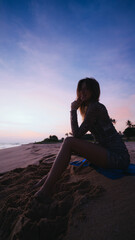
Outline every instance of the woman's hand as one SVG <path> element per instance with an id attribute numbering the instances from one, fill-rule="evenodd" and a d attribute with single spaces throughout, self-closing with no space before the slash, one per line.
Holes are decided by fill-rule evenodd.
<path id="1" fill-rule="evenodd" d="M 72 102 L 71 105 L 71 110 L 77 110 L 83 101 L 79 98 L 78 99 Z"/>

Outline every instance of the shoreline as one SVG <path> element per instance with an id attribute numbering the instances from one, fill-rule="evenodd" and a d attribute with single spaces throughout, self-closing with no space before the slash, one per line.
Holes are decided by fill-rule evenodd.
<path id="1" fill-rule="evenodd" d="M 15 144 L 5 143 L 0 143 L 0 150 L 14 147 L 21 146 L 23 144 L 17 143 L 19 144 L 13 143 Z"/>

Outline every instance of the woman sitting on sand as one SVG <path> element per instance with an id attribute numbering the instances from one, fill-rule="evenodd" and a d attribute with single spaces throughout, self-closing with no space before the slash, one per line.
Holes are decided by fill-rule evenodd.
<path id="1" fill-rule="evenodd" d="M 78 153 L 81 156 L 87 159 L 87 161 L 99 167 L 107 168 L 120 169 L 125 169 L 129 167 L 130 161 L 130 157 L 127 149 L 123 141 L 113 125 L 106 108 L 103 104 L 99 102 L 100 91 L 100 87 L 98 82 L 93 78 L 85 78 L 78 81 L 77 92 L 77 96 L 76 100 L 71 103 L 71 109 L 70 113 L 71 127 L 73 136 L 65 138 L 62 144 L 58 154 L 54 162 L 48 175 L 43 178 L 37 185 L 38 186 L 43 185 L 37 193 L 36 191 L 35 197 L 40 200 L 48 197 L 51 195 L 51 191 L 55 183 L 60 177 L 63 172 L 67 167 L 71 158 L 72 152 Z M 88 130 L 93 134 L 95 138 L 98 143 L 92 143 L 82 138 L 87 132 Z M 78 128 L 77 111 L 78 107 L 83 118 L 82 124 Z"/>

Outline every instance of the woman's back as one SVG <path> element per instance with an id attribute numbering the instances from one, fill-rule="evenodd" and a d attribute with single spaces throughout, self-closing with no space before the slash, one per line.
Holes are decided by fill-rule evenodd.
<path id="1" fill-rule="evenodd" d="M 80 137 L 84 135 L 87 131 L 90 131 L 94 136 L 96 140 L 97 141 L 103 146 L 109 149 L 118 153 L 123 153 L 127 152 L 128 154 L 128 151 L 121 137 L 113 125 L 106 108 L 103 104 L 97 101 L 95 102 L 91 102 L 88 106 L 84 120 L 79 129 L 77 121 L 77 115 L 76 111 L 72 110 L 71 113 L 71 126 L 72 128 L 73 136 L 78 137 Z"/>
<path id="2" fill-rule="evenodd" d="M 126 151 L 127 151 L 127 149 L 121 137 L 113 125 L 107 110 L 105 106 L 101 103 L 99 102 L 95 102 L 97 103 L 93 103 L 93 106 L 96 110 L 96 120 L 91 128 L 91 131 L 94 135 L 97 141 L 105 147 L 106 147 L 117 152 Z"/>

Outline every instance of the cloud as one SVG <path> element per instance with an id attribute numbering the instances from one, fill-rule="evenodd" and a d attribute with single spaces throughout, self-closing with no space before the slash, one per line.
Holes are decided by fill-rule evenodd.
<path id="1" fill-rule="evenodd" d="M 10 39 L 8 31 L 5 33 L 8 40 L 5 46 L 1 45 L 2 52 L 0 60 L 0 81 L 1 87 L 0 91 L 1 111 L 1 118 L 0 127 L 5 129 L 5 135 L 12 128 L 17 135 L 17 131 L 24 136 L 23 131 L 27 133 L 25 136 L 29 137 L 30 133 L 35 132 L 35 136 L 39 133 L 44 135 L 50 133 L 64 134 L 70 130 L 70 122 L 69 115 L 70 105 L 76 96 L 76 89 L 78 80 L 82 78 L 91 76 L 96 78 L 99 82 L 101 86 L 101 102 L 105 103 L 110 113 L 111 117 L 116 118 L 117 122 L 116 126 L 120 129 L 124 129 L 127 118 L 134 122 L 135 114 L 133 107 L 135 83 L 134 78 L 135 73 L 134 66 L 134 58 L 130 51 L 134 46 L 134 41 L 135 35 L 129 21 L 126 25 L 130 27 L 128 29 L 121 25 L 123 17 L 119 23 L 118 10 L 115 16 L 109 15 L 113 3 L 105 5 L 94 1 L 89 4 L 87 0 L 82 6 L 76 2 L 64 3 L 60 6 L 50 5 L 46 9 L 37 1 L 32 1 L 31 12 L 33 13 L 31 21 L 31 26 L 21 19 L 14 17 L 14 21 L 11 21 L 10 30 L 14 29 Z M 109 9 L 107 15 L 103 14 Z M 95 18 L 95 11 L 97 14 Z M 115 9 L 113 8 L 112 14 Z"/>

